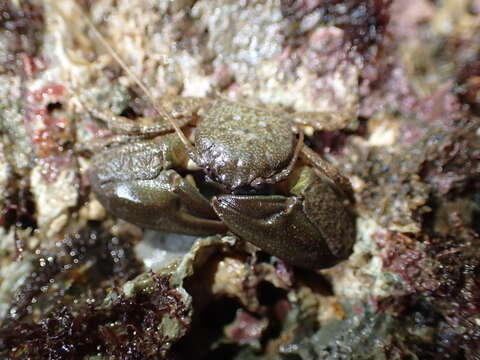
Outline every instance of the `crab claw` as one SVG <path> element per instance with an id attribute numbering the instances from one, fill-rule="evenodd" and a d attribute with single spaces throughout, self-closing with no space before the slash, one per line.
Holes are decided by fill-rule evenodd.
<path id="1" fill-rule="evenodd" d="M 200 192 L 195 185 L 188 181 L 170 167 L 184 160 L 185 156 L 181 152 L 183 146 L 176 136 L 166 135 L 153 141 L 140 141 L 114 145 L 99 153 L 93 157 L 90 178 L 92 188 L 102 205 L 113 215 L 142 227 L 185 234 L 205 236 L 226 232 L 226 226 L 220 221 L 211 207 L 209 202 Z"/>
<path id="2" fill-rule="evenodd" d="M 330 185 L 317 177 L 309 170 L 300 176 L 300 185 L 290 191 L 294 193 L 301 190 L 302 196 L 261 196 L 239 195 L 221 195 L 212 200 L 214 210 L 231 231 L 251 242 L 265 251 L 299 267 L 317 269 L 330 267 L 345 259 L 350 255 L 355 237 L 355 217 L 345 206 L 342 200 Z"/>
<path id="3" fill-rule="evenodd" d="M 209 202 L 205 199 L 195 187 L 173 170 L 163 170 L 155 179 L 141 180 L 135 179 L 102 183 L 96 183 L 94 187 L 97 196 L 102 204 L 114 215 L 127 221 L 143 227 L 172 232 L 194 235 L 211 235 L 225 232 L 226 228 L 211 209 Z M 93 178 L 93 183 L 98 179 Z"/>

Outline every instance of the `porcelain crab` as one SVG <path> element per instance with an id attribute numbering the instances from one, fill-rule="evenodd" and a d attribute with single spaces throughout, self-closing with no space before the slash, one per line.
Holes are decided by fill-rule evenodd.
<path id="1" fill-rule="evenodd" d="M 114 215 L 139 226 L 171 232 L 204 236 L 230 231 L 267 252 L 299 267 L 315 269 L 333 266 L 350 255 L 355 237 L 355 217 L 351 209 L 352 189 L 349 181 L 339 171 L 304 144 L 302 127 L 308 125 L 318 129 L 330 130 L 344 127 L 346 116 L 333 113 L 288 113 L 265 110 L 222 99 L 174 97 L 161 99 L 160 118 L 138 118 L 133 120 L 88 106 L 88 110 L 96 118 L 104 121 L 110 129 L 119 134 L 104 150 L 94 155 L 91 170 L 91 186 L 103 206 Z"/>
<path id="2" fill-rule="evenodd" d="M 331 267 L 350 255 L 356 235 L 355 215 L 352 210 L 353 192 L 350 182 L 334 167 L 305 145 L 303 141 L 305 125 L 317 130 L 343 129 L 350 118 L 348 113 L 289 113 L 258 108 L 220 98 L 168 97 L 156 101 L 147 87 L 129 68 L 98 31 L 89 18 L 84 16 L 93 33 L 116 61 L 149 98 L 159 117 L 130 119 L 107 111 L 100 111 L 88 104 L 84 107 L 95 117 L 106 122 L 109 128 L 118 134 L 103 151 L 96 153 L 93 158 L 90 177 L 92 188 L 100 201 L 113 215 L 140 226 L 165 231 L 203 236 L 230 231 L 267 252 L 299 267 L 314 269 Z"/>

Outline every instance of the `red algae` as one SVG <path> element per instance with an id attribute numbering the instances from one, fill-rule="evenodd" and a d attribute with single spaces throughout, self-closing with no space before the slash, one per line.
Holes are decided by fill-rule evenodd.
<path id="1" fill-rule="evenodd" d="M 49 13 L 31 1 L 6 1 L 0 3 L 0 135 L 0 189 L 6 194 L 0 201 L 0 234 L 2 240 L 0 357 L 13 358 L 81 359 L 96 356 L 118 359 L 247 359 L 284 358 L 300 360 L 376 359 L 477 360 L 480 354 L 480 258 L 478 253 L 480 226 L 480 190 L 479 93 L 478 2 L 391 0 L 284 0 L 264 2 L 180 1 L 131 4 L 124 0 L 105 6 L 105 1 L 58 2 L 76 14 L 80 3 L 110 44 L 126 44 L 120 55 L 156 96 L 185 95 L 219 97 L 280 111 L 347 111 L 353 115 L 348 127 L 340 131 L 310 131 L 304 141 L 349 177 L 355 189 L 358 237 L 353 256 L 333 269 L 317 272 L 300 270 L 232 236 L 198 239 L 190 250 L 178 251 L 163 242 L 165 234 L 155 235 L 148 255 L 161 258 L 168 267 L 149 270 L 151 260 L 137 250 L 147 243 L 143 230 L 108 215 L 91 193 L 88 178 L 92 139 L 102 141 L 115 133 L 77 104 L 84 95 L 94 105 L 135 120 L 141 116 L 154 116 L 156 112 L 120 68 L 103 51 L 81 17 Z M 65 210 L 52 219 L 55 231 L 45 232 L 45 214 L 57 207 Z M 21 245 L 24 257 L 16 259 L 14 244 Z M 65 55 L 59 60 L 47 52 L 53 49 Z M 50 209 L 46 203 L 49 196 L 56 197 Z M 49 35 L 65 26 L 55 39 Z M 262 196 L 276 192 L 261 188 Z M 62 199 L 73 192 L 74 198 Z"/>

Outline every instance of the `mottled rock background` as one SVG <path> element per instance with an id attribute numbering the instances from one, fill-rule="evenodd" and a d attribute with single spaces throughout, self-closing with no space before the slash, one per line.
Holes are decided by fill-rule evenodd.
<path id="1" fill-rule="evenodd" d="M 480 359 L 480 129 L 480 0 L 253 0 L 249 1 L 193 0 L 96 0 L 2 0 L 0 10 L 0 355 L 10 359 L 147 358 L 186 359 Z M 154 95 L 222 96 L 249 104 L 288 111 L 347 111 L 353 115 L 348 127 L 341 131 L 313 133 L 307 143 L 348 175 L 355 189 L 358 237 L 352 257 L 331 269 L 315 272 L 298 270 L 231 236 L 198 239 L 145 231 L 109 216 L 90 192 L 88 175 L 92 141 L 113 135 L 84 110 L 85 103 L 131 116 L 155 114 L 150 103 L 91 33 L 81 8 Z"/>

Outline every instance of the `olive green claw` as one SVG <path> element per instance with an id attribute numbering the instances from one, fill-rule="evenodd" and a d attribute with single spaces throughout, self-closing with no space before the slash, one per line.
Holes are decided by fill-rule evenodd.
<path id="1" fill-rule="evenodd" d="M 138 226 L 178 233 L 203 236 L 226 232 L 226 226 L 218 219 L 209 202 L 198 190 L 195 186 L 181 176 L 174 170 L 168 168 L 177 161 L 172 157 L 172 149 L 175 145 L 175 141 L 162 141 L 161 143 L 143 142 L 133 144 L 125 144 L 98 154 L 94 158 L 93 169 L 90 178 L 92 188 L 103 206 L 114 215 Z"/>
<path id="2" fill-rule="evenodd" d="M 216 213 L 229 228 L 233 232 L 264 250 L 299 267 L 317 269 L 330 267 L 347 258 L 351 253 L 355 237 L 355 217 L 342 202 L 332 186 L 318 178 L 311 169 L 305 167 L 302 171 L 297 182 L 290 192 L 297 196 L 282 196 L 221 195 L 211 201 Z"/>
<path id="3" fill-rule="evenodd" d="M 209 202 L 199 193 L 197 189 L 173 170 L 164 170 L 155 179 L 147 180 L 136 180 L 111 183 L 106 183 L 100 186 L 101 192 L 97 190 L 97 196 L 101 202 L 111 213 L 120 218 L 143 227 L 178 233 L 205 236 L 226 232 L 226 227 L 216 216 L 211 209 Z"/>

